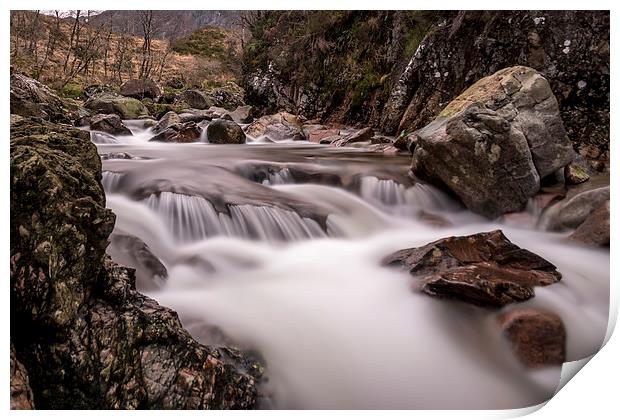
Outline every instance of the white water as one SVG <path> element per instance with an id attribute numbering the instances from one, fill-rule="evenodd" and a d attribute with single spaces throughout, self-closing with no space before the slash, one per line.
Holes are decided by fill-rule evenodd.
<path id="1" fill-rule="evenodd" d="M 359 195 L 337 188 L 312 184 L 294 185 L 281 174 L 268 181 L 272 189 L 329 209 L 326 234 L 315 222 L 285 210 L 261 206 L 230 206 L 230 214 L 218 213 L 205 198 L 163 192 L 138 202 L 119 194 L 108 194 L 108 205 L 117 215 L 117 229 L 142 239 L 167 267 L 169 278 L 164 288 L 150 294 L 161 303 L 176 310 L 185 322 L 217 326 L 237 345 L 258 351 L 266 362 L 266 381 L 260 388 L 274 408 L 370 408 L 444 408 L 500 409 L 530 406 L 548 399 L 556 389 L 561 369 L 526 370 L 519 365 L 504 342 L 496 322 L 497 315 L 516 307 L 534 307 L 554 311 L 562 317 L 567 331 L 567 353 L 569 360 L 584 358 L 599 349 L 607 327 L 609 252 L 572 246 L 560 235 L 488 222 L 461 209 L 446 196 L 422 184 L 407 189 L 393 181 L 381 181 L 373 177 L 363 177 Z M 409 274 L 381 266 L 381 258 L 398 249 L 419 246 L 446 236 L 469 234 L 501 228 L 509 239 L 553 262 L 563 274 L 562 282 L 536 290 L 536 298 L 495 311 L 456 302 L 433 299 L 411 291 L 416 279 Z M 419 210 L 437 213 L 456 225 L 440 229 L 423 223 L 416 216 Z"/>

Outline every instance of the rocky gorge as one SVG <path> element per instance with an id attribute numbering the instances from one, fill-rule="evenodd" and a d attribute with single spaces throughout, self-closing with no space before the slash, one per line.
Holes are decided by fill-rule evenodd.
<path id="1" fill-rule="evenodd" d="M 583 40 L 582 16 L 569 12 L 516 12 L 488 15 L 438 12 L 439 26 L 423 36 L 407 66 L 388 77 L 391 88 L 355 104 L 322 97 L 321 87 L 287 86 L 276 65 L 247 74 L 244 97 L 237 88 L 167 90 L 153 80 L 131 80 L 119 87 L 94 85 L 82 102 L 63 98 L 39 82 L 14 70 L 11 75 L 11 408 L 44 409 L 454 408 L 503 409 L 537 405 L 554 395 L 563 363 L 588 357 L 600 348 L 606 331 L 609 300 L 609 133 L 608 60 L 604 60 L 606 14 L 595 15 L 593 31 Z M 598 55 L 590 64 L 587 101 L 572 85 L 584 75 L 581 61 L 568 76 L 555 44 L 566 36 L 577 54 L 585 43 Z M 484 22 L 486 50 L 470 48 L 471 57 L 459 55 L 467 33 L 477 33 Z M 501 49 L 505 18 L 528 38 Z M 393 40 L 404 35 L 405 15 L 387 14 Z M 332 25 L 360 17 L 334 13 Z M 444 383 L 442 374 L 469 380 Z M 430 56 L 442 59 L 430 72 Z M 285 100 L 278 95 L 296 92 Z"/>

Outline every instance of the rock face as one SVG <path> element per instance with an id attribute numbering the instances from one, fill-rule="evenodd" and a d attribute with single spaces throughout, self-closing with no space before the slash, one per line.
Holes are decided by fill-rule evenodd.
<path id="1" fill-rule="evenodd" d="M 68 122 L 67 114 L 67 110 L 61 99 L 46 86 L 34 79 L 18 73 L 12 73 L 10 79 L 10 113 L 26 117 L 36 117 L 52 121 Z"/>
<path id="2" fill-rule="evenodd" d="M 207 138 L 210 143 L 217 144 L 243 144 L 246 140 L 246 136 L 242 128 L 236 122 L 223 119 L 215 119 L 207 126 Z"/>
<path id="3" fill-rule="evenodd" d="M 282 140 L 286 139 L 301 140 L 305 139 L 302 129 L 302 122 L 299 117 L 285 112 L 281 112 L 276 114 L 264 116 L 255 121 L 246 128 L 246 133 L 250 136 L 256 138 L 262 136 L 266 136 L 274 140 Z"/>
<path id="4" fill-rule="evenodd" d="M 10 408 L 13 410 L 17 410 L 34 409 L 32 389 L 30 387 L 28 374 L 24 366 L 17 360 L 13 346 L 11 343 L 10 368 Z"/>
<path id="5" fill-rule="evenodd" d="M 245 373 L 247 361 L 225 349 L 214 350 L 199 344 L 183 329 L 176 314 L 135 291 L 133 270 L 118 266 L 105 259 L 105 249 L 114 224 L 114 214 L 105 207 L 105 198 L 101 183 L 101 162 L 87 132 L 49 123 L 29 119 L 13 124 L 11 134 L 11 253 L 10 261 L 11 339 L 15 349 L 14 356 L 25 369 L 12 369 L 12 383 L 17 385 L 27 371 L 35 407 L 40 409 L 69 408 L 111 409 L 126 408 L 252 408 L 256 399 L 255 378 Z"/>
<path id="6" fill-rule="evenodd" d="M 412 275 L 421 276 L 420 288 L 422 292 L 434 297 L 455 299 L 481 306 L 499 307 L 512 303 L 526 300 L 534 296 L 533 287 L 550 285 L 560 280 L 561 276 L 554 265 L 529 251 L 518 247 L 509 241 L 500 230 L 461 237 L 450 237 L 426 245 L 422 247 L 400 250 L 386 257 L 383 261 L 385 265 L 400 267 L 408 270 Z"/>
<path id="7" fill-rule="evenodd" d="M 416 133 L 412 169 L 416 175 L 433 183 L 446 187 L 460 198 L 469 209 L 488 217 L 496 217 L 504 213 L 521 210 L 529 198 L 539 190 L 541 179 L 562 168 L 573 160 L 575 154 L 567 137 L 558 110 L 557 102 L 546 80 L 532 68 L 518 66 L 502 70 L 477 82 L 447 106 L 436 120 Z"/>
<path id="8" fill-rule="evenodd" d="M 501 330 L 513 349 L 516 357 L 528 368 L 537 368 L 555 365 L 560 365 L 566 361 L 566 332 L 561 318 L 554 314 L 533 309 L 517 309 L 500 316 L 498 322 Z"/>
<path id="9" fill-rule="evenodd" d="M 131 130 L 122 123 L 121 119 L 118 115 L 114 114 L 97 114 L 90 119 L 90 129 L 93 130 L 100 131 L 115 135 L 132 135 Z"/>
<path id="10" fill-rule="evenodd" d="M 136 99 L 122 96 L 112 92 L 104 92 L 92 96 L 86 101 L 84 105 L 86 108 L 102 114 L 117 114 L 123 119 L 134 119 L 144 115 L 148 115 L 148 112 L 143 103 Z"/>
<path id="11" fill-rule="evenodd" d="M 162 89 L 153 79 L 130 79 L 121 86 L 121 95 L 134 98 L 140 100 L 146 98 L 156 99 L 164 93 Z"/>
<path id="12" fill-rule="evenodd" d="M 595 246 L 609 247 L 610 243 L 610 201 L 607 200 L 591 213 L 587 217 L 583 223 L 576 229 L 574 233 L 570 235 L 569 239 L 588 245 Z"/>

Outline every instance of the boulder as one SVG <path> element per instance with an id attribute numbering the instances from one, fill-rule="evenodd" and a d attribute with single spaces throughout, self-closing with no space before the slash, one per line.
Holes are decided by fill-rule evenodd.
<path id="1" fill-rule="evenodd" d="M 217 144 L 243 144 L 246 140 L 246 136 L 242 128 L 236 122 L 223 119 L 215 119 L 207 126 L 207 138 L 210 143 Z"/>
<path id="2" fill-rule="evenodd" d="M 179 124 L 183 122 L 178 114 L 172 111 L 168 111 L 157 123 L 153 129 L 154 133 L 159 133 L 165 130 L 172 125 Z"/>
<path id="3" fill-rule="evenodd" d="M 234 121 L 239 124 L 244 124 L 252 122 L 253 117 L 252 116 L 254 110 L 251 105 L 244 105 L 238 107 L 233 111 L 229 113 L 233 120 Z"/>
<path id="4" fill-rule="evenodd" d="M 403 134 L 403 135 L 398 136 L 394 143 L 394 147 L 401 151 L 409 152 L 412 153 L 415 148 L 415 135 L 407 135 Z"/>
<path id="5" fill-rule="evenodd" d="M 529 368 L 539 368 L 551 366 L 561 366 L 566 360 L 566 332 L 561 318 L 555 314 L 535 309 L 517 309 L 499 316 L 498 321 L 500 329 L 512 348 L 517 359 L 525 366 Z"/>
<path id="6" fill-rule="evenodd" d="M 305 139 L 302 129 L 302 122 L 299 117 L 285 112 L 281 112 L 276 114 L 264 116 L 255 121 L 246 128 L 246 133 L 250 136 L 256 138 L 263 136 L 267 136 L 275 141 L 288 139 L 297 140 L 301 140 Z"/>
<path id="7" fill-rule="evenodd" d="M 590 214 L 610 199 L 610 186 L 588 190 L 580 193 L 568 199 L 562 201 L 553 206 L 543 215 L 547 229 L 553 231 L 559 231 L 571 229 L 575 229 L 583 223 Z"/>
<path id="8" fill-rule="evenodd" d="M 48 87 L 34 79 L 18 73 L 12 73 L 10 77 L 10 113 L 26 117 L 35 117 L 56 122 L 69 122 L 67 115 L 68 111 L 63 101 Z"/>
<path id="9" fill-rule="evenodd" d="M 570 240 L 592 246 L 596 246 L 609 247 L 610 243 L 610 201 L 607 200 L 595 210 L 589 214 L 583 223 L 576 229 L 574 233 L 569 236 Z"/>
<path id="10" fill-rule="evenodd" d="M 386 265 L 398 267 L 408 270 L 412 275 L 420 277 L 420 291 L 434 297 L 455 299 L 480 306 L 499 307 L 512 303 L 527 300 L 534 296 L 534 287 L 550 285 L 560 280 L 561 276 L 554 265 L 530 251 L 520 248 L 509 241 L 499 229 L 494 231 L 461 237 L 450 237 L 436 241 L 421 247 L 401 250 L 386 257 L 382 262 Z"/>
<path id="11" fill-rule="evenodd" d="M 521 210 L 527 202 L 540 188 L 540 180 L 562 168 L 572 161 L 575 154 L 566 135 L 556 100 L 546 80 L 536 71 L 527 67 L 517 66 L 504 69 L 477 82 L 450 103 L 434 121 L 417 132 L 411 170 L 418 176 L 453 192 L 474 212 L 493 218 L 505 213 Z"/>
<path id="12" fill-rule="evenodd" d="M 175 313 L 136 291 L 133 270 L 113 264 L 104 254 L 114 223 L 114 214 L 107 208 L 101 182 L 101 162 L 87 132 L 49 123 L 26 120 L 14 125 L 11 134 L 10 322 L 11 340 L 15 350 L 11 361 L 19 361 L 25 369 L 12 362 L 12 401 L 29 401 L 24 371 L 27 375 L 37 409 L 195 409 L 254 408 L 256 403 L 256 378 L 249 374 L 250 364 L 240 353 L 224 348 L 216 350 L 198 343 L 185 331 Z"/>
<path id="13" fill-rule="evenodd" d="M 99 113 L 106 114 L 117 114 L 123 119 L 135 119 L 144 115 L 148 115 L 148 111 L 142 102 L 136 99 L 122 96 L 115 93 L 108 92 L 93 95 L 86 101 L 84 105 L 86 108 Z"/>
<path id="14" fill-rule="evenodd" d="M 120 91 L 121 95 L 141 100 L 141 99 L 148 98 L 155 99 L 161 96 L 164 93 L 160 85 L 151 79 L 130 79 L 123 84 Z"/>
<path id="15" fill-rule="evenodd" d="M 217 118 L 213 114 L 207 110 L 188 109 L 184 109 L 180 111 L 179 115 L 181 122 L 188 122 L 193 121 L 191 122 L 199 123 L 205 121 L 210 121 L 214 118 Z"/>
<path id="16" fill-rule="evenodd" d="M 341 130 L 337 129 L 324 128 L 321 125 L 321 128 L 308 130 L 305 130 L 305 126 L 304 129 L 305 135 L 307 140 L 314 143 L 320 143 L 324 139 L 330 137 L 339 136 Z"/>
<path id="17" fill-rule="evenodd" d="M 586 169 L 582 166 L 575 163 L 571 163 L 564 167 L 564 175 L 565 183 L 569 185 L 576 185 L 587 181 L 590 177 Z"/>
<path id="18" fill-rule="evenodd" d="M 114 114 L 98 114 L 90 118 L 90 129 L 93 130 L 105 132 L 114 135 L 132 135 L 131 130 L 123 124 L 121 119 L 118 115 Z"/>
<path id="19" fill-rule="evenodd" d="M 188 104 L 192 108 L 203 110 L 208 108 L 214 105 L 213 100 L 208 97 L 205 93 L 199 90 L 195 89 L 191 89 L 183 92 L 179 95 L 179 99 Z"/>
<path id="20" fill-rule="evenodd" d="M 163 142 L 186 143 L 195 142 L 200 138 L 202 131 L 195 122 L 188 122 L 186 123 L 178 123 L 169 125 L 168 127 L 150 139 L 148 141 Z"/>

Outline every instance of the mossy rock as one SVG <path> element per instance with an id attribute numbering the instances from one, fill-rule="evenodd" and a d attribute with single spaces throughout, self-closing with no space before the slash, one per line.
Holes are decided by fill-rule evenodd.
<path id="1" fill-rule="evenodd" d="M 123 119 L 134 119 L 145 115 L 149 115 L 148 110 L 142 102 L 136 99 L 122 96 L 114 93 L 101 93 L 90 98 L 84 105 L 87 108 L 97 112 L 106 114 L 113 113 L 117 114 Z"/>
<path id="2" fill-rule="evenodd" d="M 76 82 L 69 82 L 62 88 L 61 93 L 63 97 L 74 99 L 81 99 L 84 95 L 84 91 L 82 85 Z"/>

